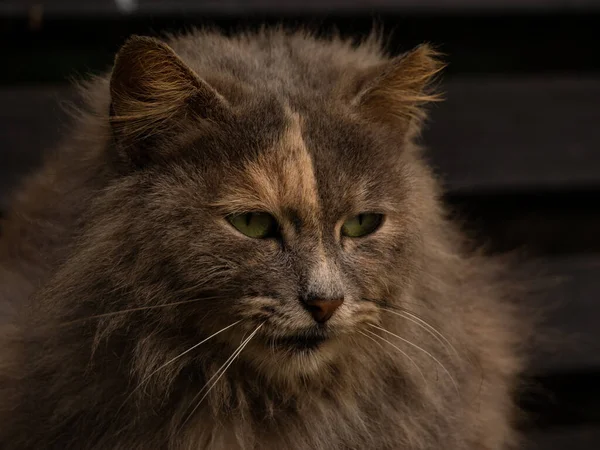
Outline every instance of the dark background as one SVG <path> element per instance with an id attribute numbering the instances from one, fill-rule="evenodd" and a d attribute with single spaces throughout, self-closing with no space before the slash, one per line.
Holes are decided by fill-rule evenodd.
<path id="1" fill-rule="evenodd" d="M 561 281 L 546 291 L 541 303 L 555 306 L 550 318 L 551 326 L 568 336 L 571 344 L 553 352 L 539 352 L 519 399 L 531 417 L 524 425 L 531 440 L 527 448 L 545 450 L 600 449 L 600 1 L 588 0 L 291 0 L 220 0 L 134 0 L 50 0 L 46 1 L 0 0 L 0 215 L 6 208 L 10 191 L 21 178 L 37 166 L 44 151 L 51 149 L 70 125 L 61 105 L 72 96 L 68 81 L 108 69 L 118 48 L 131 33 L 151 35 L 207 24 L 231 31 L 267 22 L 309 26 L 327 33 L 334 26 L 346 35 L 365 35 L 376 21 L 391 33 L 389 48 L 395 54 L 426 40 L 438 46 L 450 62 L 443 86 L 448 101 L 435 107 L 424 138 L 432 163 L 446 184 L 448 202 L 469 233 L 493 252 L 519 249 L 552 280 Z"/>

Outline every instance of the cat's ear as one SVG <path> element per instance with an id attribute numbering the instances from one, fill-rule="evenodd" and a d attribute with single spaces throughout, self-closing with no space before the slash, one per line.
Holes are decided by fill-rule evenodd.
<path id="1" fill-rule="evenodd" d="M 444 68 L 444 64 L 440 61 L 440 54 L 428 45 L 424 44 L 381 65 L 370 69 L 363 75 L 359 92 L 354 99 L 354 103 L 362 115 L 370 120 L 390 125 L 405 131 L 412 128 L 415 132 L 424 116 L 424 106 L 431 102 L 441 101 L 441 97 L 432 89 L 432 83 L 436 76 Z"/>
<path id="2" fill-rule="evenodd" d="M 191 120 L 209 119 L 215 122 L 228 113 L 229 109 L 226 101 L 219 93 L 192 71 L 168 45 L 156 39 L 136 36 L 129 39 L 120 50 L 116 57 L 110 81 L 111 106 L 109 119 L 116 145 L 125 152 L 136 165 L 166 156 L 158 153 L 167 151 L 169 139 Z"/>

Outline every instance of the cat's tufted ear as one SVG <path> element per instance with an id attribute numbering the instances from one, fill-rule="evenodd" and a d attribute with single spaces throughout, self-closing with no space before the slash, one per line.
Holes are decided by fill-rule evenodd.
<path id="1" fill-rule="evenodd" d="M 146 37 L 132 37 L 122 47 L 116 57 L 110 83 L 111 106 L 109 119 L 116 145 L 137 165 L 165 157 L 164 153 L 169 151 L 168 146 L 169 139 L 193 120 L 209 119 L 216 122 L 226 114 L 229 110 L 226 100 L 215 90 L 188 67 L 167 44 L 155 39 Z"/>
<path id="2" fill-rule="evenodd" d="M 442 100 L 440 96 L 435 93 L 431 86 L 433 80 L 445 66 L 439 59 L 440 55 L 428 45 L 424 44 L 381 65 L 370 69 L 363 75 L 359 92 L 354 99 L 354 103 L 358 108 L 361 114 L 370 120 L 390 125 L 404 131 L 411 129 L 417 132 L 424 115 L 423 106 L 428 103 Z"/>

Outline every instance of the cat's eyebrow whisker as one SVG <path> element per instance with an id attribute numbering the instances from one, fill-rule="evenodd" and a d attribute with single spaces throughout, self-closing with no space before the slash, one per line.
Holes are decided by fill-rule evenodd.
<path id="1" fill-rule="evenodd" d="M 203 401 L 210 393 L 225 373 L 228 368 L 241 353 L 255 335 L 264 324 L 263 322 L 243 341 L 233 353 L 206 383 L 190 403 L 190 405 L 194 403 L 197 398 L 206 390 L 200 399 L 184 421 L 180 427 L 183 427 L 199 407 Z M 206 387 L 212 382 L 208 388 Z"/>
<path id="2" fill-rule="evenodd" d="M 392 332 L 376 325 L 370 324 L 370 326 L 393 336 L 411 346 L 419 350 L 428 356 L 440 366 L 444 371 L 451 381 L 454 386 L 456 390 L 458 395 L 460 395 L 460 390 L 459 390 L 457 382 L 445 366 L 444 364 L 443 364 L 429 352 L 416 344 L 404 338 L 403 338 Z"/>
<path id="3" fill-rule="evenodd" d="M 427 382 L 423 372 L 413 359 L 406 353 L 397 346 L 388 340 L 381 336 L 368 330 L 364 330 L 368 333 L 376 337 L 382 341 L 390 345 L 403 355 L 412 363 L 419 373 L 423 379 L 425 386 L 427 385 Z M 360 330 L 357 330 L 359 333 L 368 338 L 383 348 L 383 345 L 372 337 Z"/>
<path id="4" fill-rule="evenodd" d="M 430 324 L 416 315 L 410 312 L 405 310 L 401 310 L 397 311 L 387 307 L 380 307 L 384 310 L 397 316 L 402 317 L 414 323 L 419 326 L 426 331 L 431 335 L 443 346 L 447 349 L 450 348 L 454 352 L 456 356 L 460 358 L 460 356 L 457 350 L 445 336 L 434 327 Z"/>
<path id="5" fill-rule="evenodd" d="M 240 323 L 241 319 L 231 324 L 214 333 L 186 350 L 178 355 L 172 358 L 165 363 L 160 366 L 145 377 L 142 380 L 125 399 L 124 404 L 133 396 L 135 392 L 141 388 L 151 377 L 162 369 L 166 367 L 185 355 L 211 339 L 216 336 L 225 331 Z"/>

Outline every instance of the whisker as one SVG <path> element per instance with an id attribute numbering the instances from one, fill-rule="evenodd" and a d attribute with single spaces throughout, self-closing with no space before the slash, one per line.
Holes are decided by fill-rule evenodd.
<path id="1" fill-rule="evenodd" d="M 206 382 L 204 386 L 192 400 L 189 404 L 193 404 L 198 397 L 207 389 L 208 384 L 214 380 L 208 389 L 200 399 L 184 421 L 180 427 L 183 427 L 199 407 L 225 373 L 228 368 L 241 353 L 250 341 L 264 324 L 262 323 L 244 340 L 227 360 L 223 364 L 211 378 Z"/>
<path id="2" fill-rule="evenodd" d="M 93 319 L 98 319 L 136 312 L 142 311 L 162 308 L 172 306 L 176 306 L 180 305 L 193 303 L 210 299 L 212 297 L 203 297 L 190 300 L 175 302 L 168 303 L 156 305 L 152 305 L 141 307 L 133 308 L 111 312 L 90 316 L 59 324 L 61 326 L 66 326 L 71 325 Z"/>
<path id="3" fill-rule="evenodd" d="M 178 355 L 172 358 L 153 371 L 148 375 L 142 379 L 142 380 L 132 391 L 126 398 L 123 404 L 119 410 L 120 410 L 127 401 L 144 385 L 151 377 L 162 369 L 166 367 L 185 355 L 211 339 L 221 333 L 241 322 L 241 320 L 239 320 L 225 327 L 199 342 Z"/>
<path id="4" fill-rule="evenodd" d="M 423 379 L 425 386 L 427 382 L 423 372 L 413 359 L 406 353 L 397 346 L 390 341 L 379 335 L 368 330 L 365 331 L 385 342 L 389 344 L 407 358 L 415 367 Z M 383 345 L 372 337 L 360 330 L 356 330 L 361 334 L 379 345 L 383 348 Z"/>
<path id="5" fill-rule="evenodd" d="M 365 300 L 376 304 L 383 309 L 396 314 L 399 313 L 404 313 L 423 323 L 426 326 L 430 327 L 431 330 L 436 333 L 451 347 L 454 352 L 460 359 L 460 355 L 455 346 L 453 346 L 449 340 L 435 328 L 416 313 L 400 306 L 392 305 L 380 300 L 366 299 Z M 482 378 L 483 376 L 483 368 L 479 359 L 475 356 L 473 351 L 466 347 L 461 350 L 468 356 L 469 361 L 478 366 Z M 409 302 L 409 304 L 418 304 L 413 302 Z"/>
<path id="6" fill-rule="evenodd" d="M 391 335 L 413 347 L 416 348 L 424 353 L 428 356 L 439 365 L 450 379 L 454 386 L 454 387 L 460 396 L 460 391 L 456 382 L 454 378 L 443 364 L 429 352 L 424 349 L 416 344 L 410 341 L 395 334 L 390 331 L 376 325 L 368 324 L 372 327 Z"/>
<path id="7" fill-rule="evenodd" d="M 446 337 L 434 327 L 430 324 L 416 315 L 408 311 L 404 310 L 397 311 L 387 307 L 382 307 L 383 310 L 404 318 L 414 323 L 422 328 L 435 338 L 439 343 L 447 349 L 449 348 L 452 349 L 456 356 L 460 357 L 458 352 L 456 349 Z"/>

